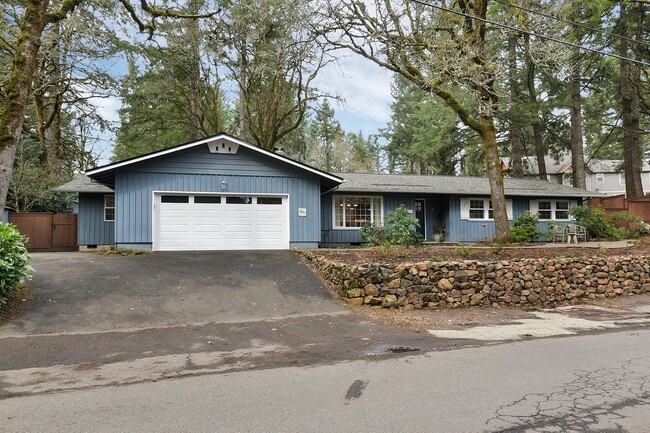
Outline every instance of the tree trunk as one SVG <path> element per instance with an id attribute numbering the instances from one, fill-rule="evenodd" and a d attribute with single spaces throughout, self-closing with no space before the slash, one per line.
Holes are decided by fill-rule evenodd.
<path id="1" fill-rule="evenodd" d="M 239 138 L 246 141 L 246 101 L 245 88 L 247 80 L 247 62 L 246 47 L 245 43 L 242 43 L 240 56 L 240 78 L 239 109 Z"/>
<path id="2" fill-rule="evenodd" d="M 548 180 L 547 171 L 545 161 L 546 152 L 544 146 L 542 128 L 539 113 L 535 80 L 535 70 L 536 66 L 534 61 L 530 54 L 529 39 L 529 35 L 524 35 L 527 53 L 526 57 L 527 63 L 527 85 L 529 93 L 529 98 L 534 111 L 534 119 L 532 123 L 536 158 L 537 162 L 539 177 L 542 180 Z"/>
<path id="3" fill-rule="evenodd" d="M 190 101 L 191 133 L 193 141 L 204 137 L 204 118 L 202 102 L 201 72 L 200 43 L 201 38 L 198 19 L 192 19 L 189 23 L 190 44 L 189 49 L 190 66 L 188 65 L 190 76 Z M 191 14 L 197 14 L 199 9 L 197 4 L 193 2 Z"/>
<path id="4" fill-rule="evenodd" d="M 640 108 L 639 85 L 641 78 L 640 65 L 620 59 L 620 78 L 621 110 L 623 133 L 624 159 L 624 169 L 626 182 L 626 197 L 631 198 L 644 195 L 641 178 L 642 162 L 642 151 L 640 143 L 639 128 Z M 633 19 L 633 15 L 624 2 L 620 2 L 621 21 L 620 19 L 621 35 L 629 37 L 629 22 Z M 619 54 L 625 58 L 629 55 L 628 42 L 621 38 L 619 44 Z M 643 20 L 643 10 L 639 10 L 636 15 L 638 27 L 642 28 Z"/>
<path id="5" fill-rule="evenodd" d="M 524 178 L 523 163 L 524 150 L 519 120 L 516 113 L 516 109 L 518 96 L 516 70 L 517 72 L 516 55 L 516 37 L 512 34 L 508 39 L 509 56 L 508 63 L 510 110 L 509 109 L 510 125 L 511 157 L 511 162 L 512 176 L 516 178 Z"/>
<path id="6" fill-rule="evenodd" d="M 574 55 L 571 75 L 570 79 L 571 93 L 571 132 L 572 168 L 573 186 L 577 188 L 586 189 L 584 156 L 582 122 L 582 100 L 581 91 L 582 63 L 579 51 L 576 51 Z"/>
<path id="7" fill-rule="evenodd" d="M 6 98 L 0 112 L 0 211 L 4 208 L 11 178 L 16 149 L 19 142 L 33 79 L 37 65 L 40 45 L 40 38 L 47 23 L 47 12 L 50 0 L 28 0 L 20 28 L 20 32 L 13 58 L 9 82 L 6 88 Z"/>
<path id="8" fill-rule="evenodd" d="M 482 130 L 480 133 L 481 145 L 485 158 L 488 179 L 490 186 L 495 231 L 494 242 L 501 244 L 511 242 L 510 230 L 506 207 L 504 184 L 500 158 L 498 149 L 494 119 L 492 116 L 482 116 L 481 121 Z"/>

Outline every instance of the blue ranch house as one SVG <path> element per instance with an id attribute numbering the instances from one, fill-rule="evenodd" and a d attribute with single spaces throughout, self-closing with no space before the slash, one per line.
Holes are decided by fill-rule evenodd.
<path id="1" fill-rule="evenodd" d="M 268 151 L 226 134 L 214 136 L 88 170 L 86 174 L 58 188 L 62 191 L 79 193 L 79 244 L 81 249 L 94 249 L 105 245 L 156 250 L 206 250 L 311 248 L 361 243 L 360 228 L 367 223 L 382 224 L 384 217 L 402 204 L 419 219 L 424 240 L 431 241 L 437 230 L 444 228 L 446 241 L 471 242 L 489 239 L 494 235 L 489 185 L 486 178 L 474 177 L 341 173 L 328 173 L 274 152 Z M 569 209 L 596 193 L 539 180 L 505 178 L 505 185 L 508 214 L 511 221 L 527 210 L 539 213 L 541 230 L 551 221 L 570 222 Z"/>

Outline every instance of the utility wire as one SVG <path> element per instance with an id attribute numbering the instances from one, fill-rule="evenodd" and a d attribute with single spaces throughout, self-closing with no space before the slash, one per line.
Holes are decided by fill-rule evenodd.
<path id="1" fill-rule="evenodd" d="M 625 36 L 609 32 L 603 30 L 565 19 L 539 11 L 528 8 L 511 3 L 501 0 L 492 0 L 495 2 L 527 12 L 535 14 L 558 21 L 564 23 L 580 27 L 585 29 L 603 34 L 608 36 L 612 36 L 617 38 L 626 40 L 634 43 L 641 44 L 646 46 L 650 46 L 650 43 Z"/>
<path id="2" fill-rule="evenodd" d="M 539 38 L 582 50 L 599 54 L 604 56 L 611 57 L 637 64 L 650 67 L 650 63 L 611 53 L 586 47 L 556 38 L 539 34 L 512 26 L 505 24 L 499 23 L 479 17 L 473 15 L 450 9 L 420 0 L 408 0 L 412 2 L 433 8 L 441 11 L 450 13 L 500 27 L 523 34 L 527 34 Z"/>

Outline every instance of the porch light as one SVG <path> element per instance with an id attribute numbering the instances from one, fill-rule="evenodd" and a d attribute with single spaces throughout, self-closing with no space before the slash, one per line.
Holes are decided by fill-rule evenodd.
<path id="1" fill-rule="evenodd" d="M 226 190 L 227 188 L 227 184 L 226 180 L 222 180 L 221 184 L 221 188 L 222 190 Z"/>

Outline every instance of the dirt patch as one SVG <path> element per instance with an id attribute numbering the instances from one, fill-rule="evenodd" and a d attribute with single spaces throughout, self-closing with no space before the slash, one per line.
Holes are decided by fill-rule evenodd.
<path id="1" fill-rule="evenodd" d="M 407 262 L 411 263 L 425 261 L 451 261 L 468 260 L 485 261 L 508 260 L 518 258 L 528 258 L 589 257 L 607 257 L 625 255 L 630 256 L 650 254 L 650 240 L 644 239 L 633 246 L 625 248 L 588 248 L 580 247 L 538 248 L 527 246 L 512 246 L 504 247 L 485 245 L 455 246 L 439 245 L 426 245 L 408 248 L 393 248 L 388 255 L 381 255 L 378 248 L 338 248 L 318 250 L 318 254 L 343 263 L 350 264 L 373 263 L 379 262 L 391 265 Z"/>
<path id="2" fill-rule="evenodd" d="M 0 305 L 0 324 L 10 321 L 20 316 L 29 304 L 32 299 L 32 293 L 28 285 L 23 284 L 16 294 L 8 300 L 6 304 Z"/>
<path id="3" fill-rule="evenodd" d="M 362 306 L 364 307 L 351 307 L 356 314 L 381 325 L 406 330 L 418 332 L 426 332 L 431 329 L 442 330 L 462 330 L 479 326 L 492 326 L 505 325 L 522 319 L 534 319 L 528 310 L 517 307 L 476 307 L 432 310 L 428 309 L 416 310 L 390 309 Z M 557 312 L 568 316 L 598 321 L 625 319 L 636 317 L 648 317 L 650 313 L 650 295 L 632 295 L 614 299 L 595 300 L 582 306 L 561 307 L 557 309 L 548 309 L 544 311 Z M 598 308 L 588 308 L 592 306 Z M 648 312 L 643 311 L 647 308 Z"/>

